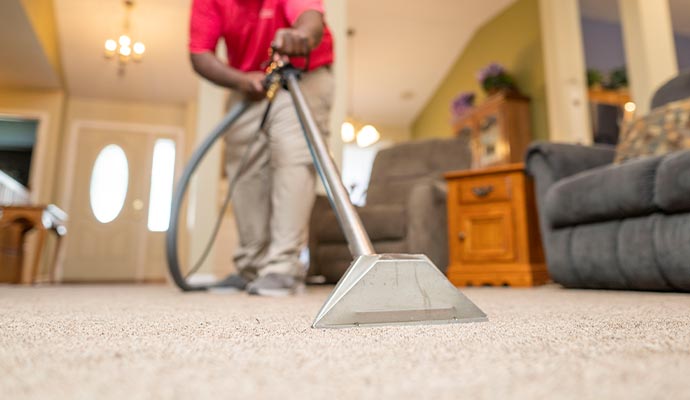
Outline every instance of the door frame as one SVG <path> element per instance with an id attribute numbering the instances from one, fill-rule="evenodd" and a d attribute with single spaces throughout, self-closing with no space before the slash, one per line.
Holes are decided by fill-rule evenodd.
<path id="1" fill-rule="evenodd" d="M 30 202 L 34 204 L 38 203 L 45 188 L 42 185 L 46 166 L 45 161 L 47 149 L 47 142 L 48 130 L 50 119 L 49 113 L 45 111 L 18 109 L 0 109 L 0 117 L 25 119 L 38 121 L 36 133 L 36 139 L 32 153 L 32 157 L 29 176 L 29 194 Z"/>
<path id="2" fill-rule="evenodd" d="M 143 135 L 147 136 L 162 135 L 173 136 L 176 141 L 175 178 L 181 173 L 185 152 L 185 129 L 179 126 L 123 122 L 103 120 L 77 119 L 71 123 L 67 139 L 66 157 L 64 163 L 65 178 L 62 185 L 61 202 L 68 214 L 71 207 L 74 184 L 74 176 L 76 164 L 77 147 L 80 136 L 84 134 L 84 129 L 96 129 L 100 130 Z M 61 282 L 63 278 L 63 264 L 67 251 L 62 251 L 57 266 L 56 281 Z"/>

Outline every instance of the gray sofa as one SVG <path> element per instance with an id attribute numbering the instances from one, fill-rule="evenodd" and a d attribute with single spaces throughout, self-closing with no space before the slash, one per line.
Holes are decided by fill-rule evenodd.
<path id="1" fill-rule="evenodd" d="M 542 142 L 533 144 L 528 150 L 526 157 L 527 171 L 534 177 L 541 228 L 549 271 L 553 280 L 567 287 L 580 288 L 648 290 L 667 291 L 690 291 L 690 151 L 681 151 L 663 156 L 645 157 L 618 165 L 612 164 L 615 148 L 608 146 L 596 146 L 590 147 Z M 656 108 L 668 102 L 690 97 L 690 73 L 685 73 L 670 81 L 657 91 L 651 105 Z"/>
<path id="2" fill-rule="evenodd" d="M 443 175 L 445 171 L 468 169 L 471 164 L 471 155 L 467 136 L 460 136 L 448 139 L 436 139 L 407 142 L 382 150 L 378 153 L 373 164 L 366 205 L 357 209 L 377 253 L 424 253 L 444 272 L 448 264 L 446 208 L 446 187 Z M 326 198 L 319 195 L 312 214 L 309 243 L 310 257 L 309 275 L 322 275 L 331 283 L 337 282 L 350 264 L 352 259 L 342 232 Z"/>

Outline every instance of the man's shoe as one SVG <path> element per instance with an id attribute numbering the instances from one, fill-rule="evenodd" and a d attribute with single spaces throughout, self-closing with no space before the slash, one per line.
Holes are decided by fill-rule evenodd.
<path id="1" fill-rule="evenodd" d="M 274 297 L 287 296 L 303 292 L 305 287 L 303 281 L 293 276 L 274 273 L 270 273 L 255 280 L 248 285 L 247 290 L 250 295 L 256 295 Z"/>
<path id="2" fill-rule="evenodd" d="M 241 291 L 245 290 L 249 282 L 241 276 L 237 274 L 231 274 L 224 279 L 214 284 L 210 288 L 211 290 L 226 291 Z"/>

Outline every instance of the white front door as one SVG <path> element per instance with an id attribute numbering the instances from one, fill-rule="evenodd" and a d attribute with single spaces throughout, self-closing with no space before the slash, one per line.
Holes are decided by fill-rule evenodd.
<path id="1" fill-rule="evenodd" d="M 174 137 L 146 132 L 126 131 L 91 127 L 80 129 L 73 154 L 70 200 L 68 206 L 69 221 L 66 253 L 63 265 L 63 281 L 141 281 L 162 280 L 166 276 L 164 248 L 164 239 L 175 165 L 175 144 Z"/>

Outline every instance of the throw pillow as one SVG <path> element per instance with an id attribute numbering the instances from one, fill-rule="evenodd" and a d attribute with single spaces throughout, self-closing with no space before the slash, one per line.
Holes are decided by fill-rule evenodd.
<path id="1" fill-rule="evenodd" d="M 653 109 L 648 115 L 638 118 L 627 124 L 622 128 L 621 135 L 616 151 L 616 156 L 614 162 L 619 164 L 629 160 L 645 156 L 661 155 L 678 150 L 690 148 L 690 99 L 686 99 L 669 103 L 663 106 Z"/>

